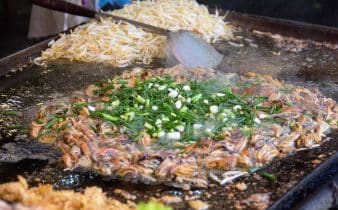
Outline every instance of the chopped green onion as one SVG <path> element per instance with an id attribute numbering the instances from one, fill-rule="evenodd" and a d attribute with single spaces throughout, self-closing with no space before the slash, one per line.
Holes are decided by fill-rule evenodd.
<path id="1" fill-rule="evenodd" d="M 192 102 L 196 102 L 200 99 L 201 99 L 203 95 L 201 93 L 199 94 L 198 94 L 193 97 L 192 98 Z"/>
<path id="2" fill-rule="evenodd" d="M 136 207 L 136 210 L 172 210 L 172 207 L 166 206 L 161 203 L 160 203 L 156 201 L 150 201 L 146 203 L 142 202 L 138 203 Z"/>
<path id="3" fill-rule="evenodd" d="M 150 101 L 151 100 L 147 99 L 145 101 L 145 108 L 149 109 L 150 107 Z"/>
<path id="4" fill-rule="evenodd" d="M 154 127 L 150 124 L 146 122 L 145 125 L 144 123 L 145 128 L 149 129 L 153 129 Z"/>
<path id="5" fill-rule="evenodd" d="M 118 121 L 118 118 L 110 115 L 108 114 L 102 113 L 103 118 L 109 121 L 114 122 Z"/>
<path id="6" fill-rule="evenodd" d="M 137 95 L 136 100 L 141 104 L 145 104 L 146 100 L 142 97 L 143 96 Z"/>
<path id="7" fill-rule="evenodd" d="M 73 104 L 71 111 L 76 113 L 78 109 L 88 106 L 99 107 L 95 104 L 103 104 L 102 108 L 98 108 L 90 110 L 90 117 L 103 119 L 113 124 L 118 127 L 125 127 L 123 133 L 129 136 L 129 138 L 136 140 L 142 136 L 145 132 L 154 137 L 165 141 L 172 138 L 184 142 L 193 143 L 204 137 L 218 138 L 224 130 L 230 130 L 234 127 L 238 127 L 242 130 L 244 135 L 249 135 L 252 128 L 256 126 L 264 126 L 256 120 L 257 111 L 267 112 L 265 114 L 280 112 L 281 105 L 263 106 L 263 102 L 269 100 L 265 97 L 255 96 L 246 96 L 240 95 L 232 91 L 231 87 L 222 81 L 215 80 L 203 81 L 189 81 L 185 83 L 178 83 L 171 75 L 159 77 L 154 77 L 146 80 L 136 79 L 135 86 L 131 87 L 124 85 L 120 85 L 117 92 L 114 87 L 114 82 L 118 84 L 128 84 L 127 80 L 116 79 L 112 82 L 108 82 L 102 81 L 97 84 L 97 93 L 110 100 L 101 101 L 99 100 L 88 103 Z M 67 117 L 70 112 L 65 112 L 55 117 L 59 119 L 63 119 Z M 197 125 L 201 125 L 201 128 L 196 129 Z M 263 123 L 269 119 L 262 119 Z M 110 89 L 114 91 L 105 91 Z"/>
<path id="8" fill-rule="evenodd" d="M 111 102 L 111 106 L 114 108 L 118 107 L 120 103 L 120 101 L 118 100 L 114 100 L 116 101 Z"/>
<path id="9" fill-rule="evenodd" d="M 53 118 L 45 125 L 45 129 L 48 129 L 52 127 L 59 119 L 60 118 L 55 117 Z"/>
<path id="10" fill-rule="evenodd" d="M 260 175 L 264 178 L 272 182 L 276 181 L 277 178 L 272 174 L 266 172 L 262 172 Z"/>

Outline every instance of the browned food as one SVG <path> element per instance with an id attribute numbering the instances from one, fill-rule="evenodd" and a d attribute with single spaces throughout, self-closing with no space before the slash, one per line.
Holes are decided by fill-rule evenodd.
<path id="1" fill-rule="evenodd" d="M 22 204 L 10 204 L 5 202 L 1 200 L 0 201 L 0 209 L 3 210 L 44 210 L 44 209 L 39 207 L 33 206 L 29 206 L 29 207 L 21 205 Z"/>
<path id="2" fill-rule="evenodd" d="M 269 205 L 270 199 L 270 197 L 268 193 L 257 193 L 250 195 L 248 198 L 241 201 L 241 204 L 245 205 L 247 207 L 254 208 L 252 209 L 262 210 L 266 209 Z"/>
<path id="3" fill-rule="evenodd" d="M 337 50 L 338 49 L 338 45 L 337 43 L 323 42 L 319 42 L 311 40 L 305 40 L 299 39 L 292 37 L 287 37 L 283 36 L 280 34 L 273 34 L 270 32 L 265 32 L 261 31 L 253 30 L 253 34 L 256 36 L 261 37 L 265 37 L 269 38 L 274 41 L 277 47 L 285 49 L 287 51 L 296 52 L 300 52 L 304 50 L 305 49 L 309 48 L 310 45 L 313 45 L 317 47 L 325 47 L 333 50 Z"/>
<path id="4" fill-rule="evenodd" d="M 117 209 L 122 210 L 128 210 L 135 209 L 135 206 L 131 206 L 122 203 L 112 198 L 108 198 L 102 191 L 102 189 L 95 187 L 86 188 L 83 193 L 80 193 L 68 190 L 55 191 L 51 185 L 43 185 L 36 187 L 29 188 L 25 179 L 19 176 L 19 181 L 2 184 L 0 186 L 0 199 L 13 203 L 19 203 L 12 206 L 2 202 L 0 204 L 1 209 L 6 209 L 10 210 L 14 209 L 23 210 L 76 210 L 80 209 L 85 210 L 94 210 L 98 209 L 115 210 Z"/>
<path id="5" fill-rule="evenodd" d="M 195 210 L 205 210 L 209 208 L 209 205 L 207 203 L 200 200 L 190 200 L 192 201 L 188 201 L 188 203 L 190 207 L 191 208 Z"/>
<path id="6" fill-rule="evenodd" d="M 161 183 L 185 189 L 196 188 L 206 188 L 212 183 L 225 184 L 237 178 L 247 174 L 247 170 L 252 167 L 262 167 L 274 159 L 304 148 L 310 148 L 320 145 L 324 136 L 336 125 L 338 116 L 336 102 L 329 98 L 323 97 L 317 89 L 312 90 L 283 83 L 268 76 L 251 73 L 244 76 L 239 76 L 235 74 L 220 75 L 211 70 L 205 69 L 198 69 L 186 70 L 179 67 L 169 69 L 145 70 L 138 68 L 123 74 L 118 80 L 125 80 L 120 84 L 114 79 L 89 86 L 82 96 L 71 99 L 71 103 L 52 104 L 41 107 L 40 111 L 36 119 L 32 124 L 32 132 L 37 136 L 39 141 L 53 143 L 64 152 L 62 159 L 67 169 L 82 168 L 92 170 L 104 175 L 133 182 L 141 182 L 149 184 L 156 184 Z M 171 75 L 176 81 L 175 85 L 188 83 L 196 80 L 211 81 L 216 78 L 220 78 L 226 82 L 228 92 L 217 92 L 215 101 L 208 97 L 209 104 L 203 100 L 195 102 L 210 109 L 210 113 L 205 114 L 203 123 L 199 124 L 194 121 L 194 126 L 188 127 L 195 129 L 192 134 L 197 133 L 196 129 L 211 124 L 221 116 L 224 123 L 216 132 L 214 127 L 204 135 L 198 136 L 191 140 L 186 134 L 189 122 L 184 120 L 182 126 L 177 126 L 171 130 L 162 130 L 168 138 L 163 139 L 156 129 L 159 129 L 153 121 L 142 122 L 142 132 L 136 133 L 139 135 L 137 140 L 126 130 L 128 126 L 122 124 L 133 116 L 130 111 L 117 116 L 114 110 L 119 105 L 112 100 L 118 91 L 134 91 L 142 81 L 149 82 L 153 78 L 161 78 L 166 74 Z M 139 102 L 140 113 L 151 115 L 155 109 L 149 108 L 149 113 L 143 111 L 146 107 L 146 99 L 136 97 L 135 104 Z M 242 104 L 233 104 L 223 100 L 226 94 L 231 95 L 232 100 Z M 198 112 L 191 108 L 192 114 L 200 116 Z M 182 103 L 191 106 L 187 102 L 182 99 Z M 177 105 L 176 94 L 173 104 Z M 115 83 L 114 88 L 106 88 Z M 168 121 L 176 121 L 175 116 Z M 217 100 L 222 101 L 221 105 L 217 104 Z M 122 98 L 118 103 L 124 103 Z M 129 97 L 126 93 L 125 100 Z"/>

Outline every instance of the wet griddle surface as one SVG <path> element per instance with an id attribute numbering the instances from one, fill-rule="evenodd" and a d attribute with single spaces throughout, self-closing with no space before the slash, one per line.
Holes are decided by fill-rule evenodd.
<path id="1" fill-rule="evenodd" d="M 0 165 L 0 183 L 16 180 L 16 175 L 23 175 L 31 184 L 52 183 L 56 188 L 81 190 L 86 186 L 96 185 L 102 187 L 110 195 L 122 200 L 124 199 L 112 192 L 117 188 L 124 189 L 136 195 L 138 200 L 143 200 L 152 197 L 159 197 L 163 195 L 177 195 L 185 199 L 199 198 L 208 202 L 215 209 L 233 209 L 237 201 L 242 200 L 254 193 L 269 193 L 271 204 L 279 199 L 297 183 L 314 170 L 318 163 L 324 161 L 336 153 L 338 148 L 337 135 L 333 132 L 325 143 L 319 148 L 298 152 L 282 159 L 273 161 L 270 165 L 260 170 L 274 174 L 277 178 L 277 182 L 270 182 L 256 174 L 240 179 L 248 185 L 247 191 L 238 191 L 233 184 L 223 187 L 216 187 L 210 190 L 201 190 L 183 191 L 163 186 L 147 186 L 140 184 L 130 184 L 112 180 L 107 180 L 103 177 L 87 172 L 75 172 L 63 171 L 62 167 L 57 163 L 50 164 L 46 161 L 23 160 L 16 164 L 10 163 Z M 7 152 L 19 154 L 24 145 L 30 145 L 30 141 L 22 140 L 27 138 L 27 128 L 41 103 L 68 97 L 76 91 L 82 90 L 91 83 L 98 80 L 111 78 L 129 68 L 119 69 L 99 64 L 71 63 L 61 60 L 49 63 L 47 67 L 30 65 L 15 73 L 11 73 L 0 79 L 0 102 L 1 106 L 0 113 L 0 146 L 17 141 L 23 142 L 20 147 L 7 147 Z M 249 39 L 235 41 L 236 44 L 243 44 L 242 48 L 228 42 L 215 43 L 215 47 L 225 55 L 224 64 L 219 70 L 230 72 L 246 72 L 250 71 L 271 75 L 275 78 L 294 84 L 305 86 L 309 88 L 318 87 L 325 96 L 338 100 L 338 52 L 327 48 L 310 46 L 298 52 L 291 52 L 276 46 L 274 42 L 266 38 L 259 38 L 245 30 L 237 34 Z M 186 209 L 186 203 L 173 206 L 182 209 Z M 146 67 L 153 68 L 160 67 L 160 63 Z M 15 111 L 3 111 L 9 108 Z"/>

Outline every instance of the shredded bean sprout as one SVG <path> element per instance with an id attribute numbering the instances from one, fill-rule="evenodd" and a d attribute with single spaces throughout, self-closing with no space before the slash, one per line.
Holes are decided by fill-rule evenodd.
<path id="1" fill-rule="evenodd" d="M 40 64 L 46 61 L 61 58 L 67 59 L 71 61 L 94 62 L 108 64 L 119 67 L 124 67 L 134 63 L 150 64 L 154 58 L 160 58 L 164 57 L 164 53 L 163 48 L 166 37 L 146 32 L 146 31 L 127 23 L 118 22 L 107 19 L 101 19 L 101 21 L 94 20 L 84 25 L 78 27 L 69 34 L 61 34 L 60 38 L 49 43 L 50 48 L 42 52 L 41 57 L 37 58 L 35 62 Z M 215 42 L 221 39 L 229 40 L 232 36 L 232 27 L 225 22 L 223 17 L 219 16 L 217 11 L 215 15 L 209 13 L 207 7 L 200 5 L 193 0 L 181 0 L 177 1 L 165 0 L 149 1 L 135 2 L 120 10 L 113 11 L 109 13 L 157 26 L 169 29 L 173 31 L 184 29 L 192 31 L 204 38 L 208 42 Z"/>

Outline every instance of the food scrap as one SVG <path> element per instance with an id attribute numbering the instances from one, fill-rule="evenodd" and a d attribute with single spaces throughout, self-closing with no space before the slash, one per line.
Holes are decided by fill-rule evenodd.
<path id="1" fill-rule="evenodd" d="M 267 193 L 256 193 L 251 195 L 246 199 L 243 200 L 239 203 L 241 204 L 254 209 L 261 210 L 266 209 L 269 205 L 270 199 L 270 195 Z"/>
<path id="2" fill-rule="evenodd" d="M 136 208 L 123 203 L 122 203 L 112 198 L 108 198 L 102 191 L 102 189 L 95 187 L 89 187 L 85 189 L 83 193 L 76 192 L 69 190 L 63 190 L 59 191 L 53 190 L 53 185 L 43 185 L 36 187 L 29 188 L 25 179 L 19 176 L 19 181 L 6 183 L 0 185 L 0 199 L 12 203 L 20 203 L 15 205 L 22 207 L 14 209 L 37 210 L 76 210 L 80 209 L 87 210 L 99 209 L 114 210 L 118 209 L 123 210 L 131 210 Z M 9 205 L 6 206 L 10 209 Z"/>
<path id="3" fill-rule="evenodd" d="M 188 201 L 188 205 L 194 210 L 206 210 L 210 207 L 209 206 L 207 203 L 200 200 L 190 200 L 192 201 Z"/>
<path id="4" fill-rule="evenodd" d="M 242 191 L 246 190 L 247 189 L 247 185 L 243 182 L 238 182 L 235 186 L 236 189 Z"/>

